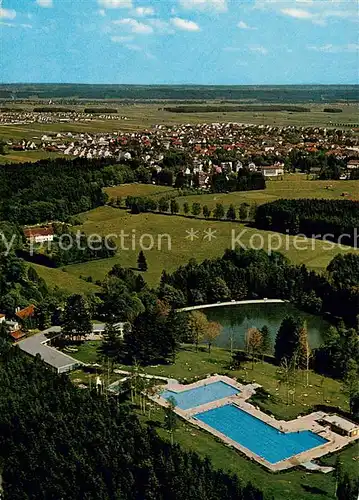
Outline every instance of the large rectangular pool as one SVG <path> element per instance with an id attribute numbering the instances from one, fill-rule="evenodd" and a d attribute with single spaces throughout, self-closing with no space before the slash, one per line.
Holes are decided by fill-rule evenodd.
<path id="1" fill-rule="evenodd" d="M 283 433 L 270 425 L 246 412 L 232 404 L 228 404 L 221 407 L 209 410 L 195 415 L 195 418 L 203 422 L 264 459 L 273 464 L 289 458 L 300 453 L 325 444 L 327 440 L 310 431 L 301 431 L 289 433 Z"/>
<path id="2" fill-rule="evenodd" d="M 178 408 L 185 410 L 199 406 L 213 401 L 238 394 L 240 390 L 222 381 L 217 381 L 191 389 L 184 390 L 179 392 L 168 390 L 162 392 L 161 396 L 167 400 L 172 396 L 175 400 Z"/>

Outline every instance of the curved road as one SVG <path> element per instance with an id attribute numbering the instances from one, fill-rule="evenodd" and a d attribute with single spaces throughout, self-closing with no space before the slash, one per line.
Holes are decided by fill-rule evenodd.
<path id="1" fill-rule="evenodd" d="M 179 309 L 177 309 L 177 312 L 182 312 L 200 309 L 227 306 L 241 305 L 250 304 L 254 304 L 281 303 L 285 303 L 286 301 L 279 299 L 257 299 L 255 300 L 230 301 L 228 302 L 220 302 L 209 304 L 192 306 Z"/>

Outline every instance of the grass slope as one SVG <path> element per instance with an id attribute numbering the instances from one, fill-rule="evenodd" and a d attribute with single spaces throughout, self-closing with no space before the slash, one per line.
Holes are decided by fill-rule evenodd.
<path id="1" fill-rule="evenodd" d="M 145 196 L 158 197 L 163 196 L 174 193 L 177 193 L 177 190 L 167 186 L 161 186 L 150 184 L 145 184 L 133 183 L 131 184 L 125 184 L 117 186 L 105 188 L 104 191 L 108 194 L 109 198 L 113 198 L 120 197 L 125 198 L 128 196 Z"/>
<path id="2" fill-rule="evenodd" d="M 65 272 L 59 269 L 50 268 L 32 263 L 31 266 L 35 269 L 39 276 L 45 280 L 47 284 L 50 288 L 58 287 L 72 293 L 80 293 L 95 292 L 99 291 L 99 287 L 93 284 L 80 279 L 72 274 Z"/>
<path id="3" fill-rule="evenodd" d="M 77 276 L 91 276 L 96 280 L 101 280 L 116 263 L 126 267 L 137 267 L 137 257 L 140 250 L 140 236 L 146 234 L 152 235 L 155 241 L 155 246 L 152 250 L 144 251 L 148 264 L 148 271 L 142 274 L 150 285 L 157 285 L 163 269 L 169 272 L 174 271 L 179 266 L 188 262 L 190 258 L 195 258 L 200 261 L 222 255 L 225 249 L 232 246 L 232 230 L 236 238 L 244 230 L 240 240 L 243 245 L 250 245 L 254 248 L 259 248 L 263 243 L 266 250 L 272 238 L 273 246 L 281 242 L 280 251 L 297 264 L 305 263 L 308 267 L 319 270 L 323 269 L 338 252 L 342 253 L 355 251 L 351 248 L 341 249 L 335 245 L 333 249 L 328 249 L 328 243 L 318 240 L 308 240 L 307 248 L 303 250 L 293 247 L 294 238 L 269 231 L 258 231 L 252 228 L 248 228 L 237 222 L 215 221 L 149 213 L 133 215 L 126 211 L 106 206 L 91 211 L 83 215 L 84 221 L 83 225 L 78 228 L 89 234 L 109 235 L 114 234 L 119 235 L 122 229 L 128 236 L 124 241 L 128 249 L 119 249 L 117 255 L 113 258 L 66 266 L 67 273 Z M 157 246 L 158 235 L 170 235 L 171 241 L 171 249 L 168 248 L 168 239 L 163 237 L 161 249 Z M 209 241 L 204 239 L 208 228 L 215 231 L 216 239 Z M 197 232 L 194 241 L 188 240 L 188 232 L 192 229 Z M 150 242 L 147 236 L 143 241 L 146 246 Z M 132 235 L 136 244 L 132 245 Z M 116 242 L 120 246 L 120 241 L 117 237 Z"/>

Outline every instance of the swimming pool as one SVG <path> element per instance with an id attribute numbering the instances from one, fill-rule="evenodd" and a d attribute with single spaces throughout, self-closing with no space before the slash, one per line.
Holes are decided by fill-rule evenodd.
<path id="1" fill-rule="evenodd" d="M 175 392 L 170 390 L 163 391 L 161 394 L 162 398 L 168 399 L 172 396 L 176 401 L 176 406 L 181 409 L 185 410 L 199 406 L 213 401 L 234 395 L 240 392 L 238 389 L 222 381 L 217 381 L 191 389 L 184 390 L 179 392 Z"/>
<path id="2" fill-rule="evenodd" d="M 310 431 L 304 431 L 288 433 L 284 433 L 230 403 L 221 407 L 209 410 L 195 415 L 195 418 L 205 423 L 269 462 L 273 464 L 286 459 L 303 452 L 319 446 L 325 444 L 327 440 Z"/>

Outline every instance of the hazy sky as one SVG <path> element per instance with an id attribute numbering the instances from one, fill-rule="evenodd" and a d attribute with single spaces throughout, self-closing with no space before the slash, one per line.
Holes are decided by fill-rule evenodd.
<path id="1" fill-rule="evenodd" d="M 358 53 L 359 45 L 358 0 L 0 0 L 0 81 L 5 82 L 141 83 L 255 84 L 294 83 L 358 83 L 359 58 Z"/>

